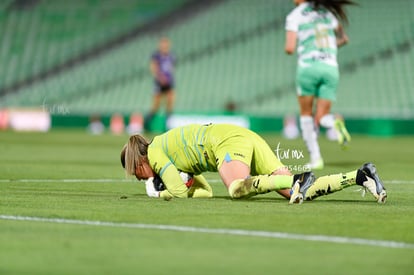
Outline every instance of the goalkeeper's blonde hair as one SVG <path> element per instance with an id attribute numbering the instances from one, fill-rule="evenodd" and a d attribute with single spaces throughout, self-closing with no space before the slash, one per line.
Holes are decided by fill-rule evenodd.
<path id="1" fill-rule="evenodd" d="M 121 152 L 121 161 L 122 165 L 125 169 L 126 173 L 129 175 L 135 175 L 136 166 L 140 166 L 143 160 L 147 159 L 147 150 L 149 143 L 145 138 L 139 135 L 134 135 L 129 138 L 127 145 L 125 144 Z"/>

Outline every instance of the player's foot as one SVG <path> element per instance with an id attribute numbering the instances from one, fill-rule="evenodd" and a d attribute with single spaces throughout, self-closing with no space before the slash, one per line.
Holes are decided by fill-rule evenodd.
<path id="1" fill-rule="evenodd" d="M 229 193 L 232 198 L 238 199 L 243 198 L 243 199 L 248 198 L 255 195 L 256 194 L 252 192 L 253 181 L 251 177 L 247 178 L 248 179 L 236 181 L 231 184 L 229 188 Z"/>
<path id="2" fill-rule="evenodd" d="M 308 169 L 306 170 L 322 170 L 324 167 L 324 162 L 322 158 L 318 158 L 320 159 L 314 160 L 306 164 L 305 163 L 305 167 Z"/>
<path id="3" fill-rule="evenodd" d="M 313 173 L 314 172 L 305 172 L 305 173 L 294 175 L 292 187 L 290 192 L 291 197 L 290 198 L 289 204 L 297 203 L 301 204 L 303 201 L 305 197 L 306 192 L 310 186 L 314 183 L 316 179 Z"/>
<path id="4" fill-rule="evenodd" d="M 335 119 L 334 127 L 337 133 L 337 136 L 338 142 L 344 150 L 345 149 L 346 149 L 348 145 L 351 140 L 351 137 L 345 126 L 344 120 L 340 117 L 339 117 Z"/>
<path id="5" fill-rule="evenodd" d="M 358 170 L 356 180 L 356 184 L 363 186 L 365 190 L 368 190 L 376 199 L 378 203 L 385 203 L 387 198 L 387 194 L 385 188 L 382 183 L 379 177 L 374 164 L 370 163 L 366 163 Z M 363 195 L 366 193 L 364 191 Z"/>

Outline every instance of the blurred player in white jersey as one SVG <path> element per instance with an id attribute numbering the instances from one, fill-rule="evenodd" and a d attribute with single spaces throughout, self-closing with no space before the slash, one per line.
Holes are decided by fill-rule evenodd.
<path id="1" fill-rule="evenodd" d="M 342 117 L 331 114 L 331 105 L 336 99 L 336 94 L 339 77 L 339 73 L 337 61 L 337 49 L 349 41 L 339 20 L 347 22 L 347 18 L 343 5 L 351 5 L 355 3 L 348 0 L 294 0 L 296 7 L 286 18 L 286 37 L 285 50 L 287 54 L 293 54 L 297 49 L 298 59 L 296 78 L 297 93 L 300 110 L 300 125 L 303 138 L 310 154 L 309 168 L 314 169 L 323 169 L 324 165 L 317 138 L 319 126 L 331 129 L 335 129 L 337 134 L 339 144 L 345 147 L 351 138 L 346 128 Z M 315 112 L 313 112 L 314 101 L 316 105 Z"/>

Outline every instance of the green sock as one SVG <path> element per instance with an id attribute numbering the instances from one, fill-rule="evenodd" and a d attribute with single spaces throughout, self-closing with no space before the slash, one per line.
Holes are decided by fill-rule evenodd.
<path id="1" fill-rule="evenodd" d="M 358 169 L 350 172 L 324 176 L 317 178 L 313 185 L 307 190 L 306 195 L 306 200 L 312 200 L 320 196 L 327 195 L 341 190 L 348 187 L 356 184 L 356 177 Z"/>

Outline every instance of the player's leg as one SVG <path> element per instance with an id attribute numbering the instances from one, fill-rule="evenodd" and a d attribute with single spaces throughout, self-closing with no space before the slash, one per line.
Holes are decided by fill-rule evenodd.
<path id="1" fill-rule="evenodd" d="M 248 198 L 260 194 L 267 193 L 273 191 L 277 191 L 286 198 L 290 199 L 290 203 L 298 202 L 302 202 L 309 187 L 311 187 L 315 180 L 315 177 L 312 172 L 301 173 L 303 174 L 291 175 L 265 175 L 251 176 L 244 179 L 237 179 L 232 181 L 228 189 L 231 197 L 236 199 L 243 198 Z"/>
<path id="2" fill-rule="evenodd" d="M 169 89 L 171 90 L 167 91 L 166 96 L 167 97 L 166 108 L 167 115 L 169 115 L 173 112 L 175 100 L 175 91 L 173 89 Z"/>
<path id="3" fill-rule="evenodd" d="M 218 168 L 219 173 L 232 198 L 245 198 L 264 193 L 285 189 L 291 189 L 293 178 L 290 174 L 286 175 L 270 175 L 275 171 L 284 166 L 276 157 L 274 153 L 263 139 L 256 134 L 248 130 L 244 129 L 236 136 L 228 139 L 220 145 L 216 152 L 216 156 L 220 164 Z"/>
<path id="4" fill-rule="evenodd" d="M 317 178 L 313 185 L 307 190 L 306 195 L 306 200 L 312 200 L 320 196 L 327 195 L 336 192 L 353 185 L 359 185 L 363 187 L 371 193 L 376 199 L 379 203 L 383 203 L 387 200 L 387 195 L 384 187 L 379 177 L 375 166 L 371 163 L 366 163 L 356 170 L 345 173 L 341 173 L 337 174 L 324 176 Z"/>
<path id="5" fill-rule="evenodd" d="M 323 66 L 320 68 L 323 72 L 323 83 L 320 88 L 319 96 L 316 107 L 315 118 L 316 124 L 329 129 L 334 129 L 338 138 L 338 142 L 344 149 L 351 140 L 349 133 L 346 128 L 342 116 L 330 114 L 332 102 L 336 102 L 336 96 L 339 79 L 339 73 L 337 68 L 329 66 Z"/>
<path id="6" fill-rule="evenodd" d="M 300 109 L 300 125 L 302 136 L 310 155 L 310 161 L 308 164 L 309 168 L 314 169 L 322 169 L 324 165 L 322 159 L 318 142 L 318 136 L 313 115 L 313 105 L 315 97 L 318 95 L 321 75 L 317 68 L 313 67 L 307 67 L 305 68 L 299 67 L 297 71 L 296 78 L 298 101 Z"/>
<path id="7" fill-rule="evenodd" d="M 272 175 L 279 175 L 292 176 L 292 173 L 285 167 L 281 167 L 272 173 Z M 291 195 L 291 188 L 289 187 L 290 188 L 277 190 L 275 191 L 287 199 L 290 199 Z"/>
<path id="8" fill-rule="evenodd" d="M 293 176 L 276 175 L 268 175 L 250 176 L 250 167 L 246 164 L 238 160 L 234 160 L 223 163 L 220 168 L 219 173 L 224 183 L 228 189 L 229 195 L 233 198 L 247 198 L 252 196 L 282 189 L 290 189 L 293 181 Z"/>
<path id="9" fill-rule="evenodd" d="M 318 115 L 319 119 L 319 124 L 324 127 L 328 129 L 333 129 L 337 138 L 338 143 L 340 144 L 344 150 L 351 140 L 351 137 L 345 125 L 345 122 L 342 116 L 338 115 L 334 115 L 327 112 L 322 112 Z M 324 104 L 324 102 L 317 101 L 319 106 Z M 322 110 L 325 107 L 321 107 Z"/>
<path id="10" fill-rule="evenodd" d="M 351 137 L 345 125 L 345 122 L 342 116 L 337 115 L 338 116 L 335 117 L 334 128 L 337 133 L 338 138 L 338 142 L 342 147 L 344 149 L 346 148 L 348 144 L 351 140 Z"/>
<path id="11" fill-rule="evenodd" d="M 285 197 L 289 197 L 288 190 L 292 187 L 293 179 L 286 167 L 279 161 L 274 153 L 263 139 L 255 133 L 244 128 L 230 129 L 227 126 L 226 131 L 232 131 L 234 136 L 221 140 L 220 144 L 216 149 L 215 153 L 218 166 L 218 171 L 223 182 L 227 188 L 230 196 L 233 198 L 247 198 L 258 194 L 281 190 Z M 284 168 L 284 173 L 282 173 L 280 168 Z M 219 130 L 219 127 L 214 128 Z"/>
<path id="12" fill-rule="evenodd" d="M 334 126 L 334 120 L 335 120 L 332 114 L 330 114 L 332 103 L 329 99 L 318 98 L 316 102 L 316 109 L 314 119 L 315 117 L 315 123 L 316 125 L 320 125 L 326 128 L 329 128 Z M 321 122 L 322 119 L 322 124 Z"/>
<path id="13" fill-rule="evenodd" d="M 225 160 L 220 167 L 218 172 L 225 186 L 229 189 L 234 181 L 239 180 L 243 180 L 249 177 L 250 175 L 250 168 L 248 165 L 241 161 L 237 160 Z"/>
<path id="14" fill-rule="evenodd" d="M 338 115 L 334 115 L 330 113 L 332 102 L 330 99 L 319 98 L 316 105 L 315 120 L 316 125 L 319 125 L 329 130 L 333 130 L 337 139 L 339 144 L 344 148 L 350 142 L 351 138 L 345 126 L 344 121 L 342 117 Z"/>
<path id="15" fill-rule="evenodd" d="M 312 200 L 320 196 L 327 195 L 341 190 L 345 188 L 356 184 L 356 181 L 358 170 L 354 170 L 346 173 L 341 173 L 330 175 L 318 177 L 314 183 L 307 191 L 305 198 L 307 200 Z"/>
<path id="16" fill-rule="evenodd" d="M 314 169 L 322 169 L 324 165 L 320 150 L 317 131 L 316 131 L 314 118 L 312 116 L 313 96 L 299 96 L 298 99 L 301 111 L 300 121 L 300 125 L 302 136 L 307 148 L 310 155 L 310 163 L 308 164 L 309 168 Z"/>
<path id="17" fill-rule="evenodd" d="M 293 176 L 289 170 L 277 157 L 274 151 L 265 140 L 256 133 L 250 131 L 249 135 L 253 145 L 253 159 L 251 163 L 251 175 L 265 175 L 260 178 L 262 178 L 258 186 L 259 187 L 264 186 L 260 189 L 268 190 L 277 187 L 275 191 L 284 197 L 288 199 L 290 198 L 290 186 L 285 189 L 279 189 L 280 186 L 276 186 L 272 181 L 277 179 L 266 175 L 280 176 Z M 279 177 L 278 180 L 286 179 L 287 178 Z"/>
<path id="18" fill-rule="evenodd" d="M 195 198 L 209 198 L 213 197 L 213 191 L 211 187 L 208 183 L 204 176 L 200 175 L 195 175 L 194 178 L 194 182 L 193 184 L 188 191 L 188 197 Z"/>

